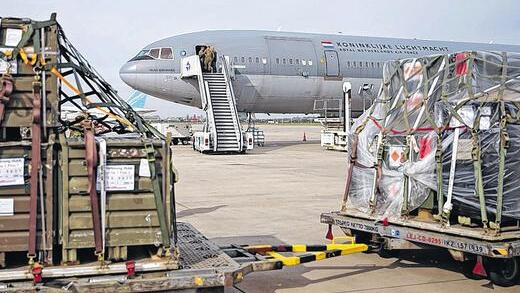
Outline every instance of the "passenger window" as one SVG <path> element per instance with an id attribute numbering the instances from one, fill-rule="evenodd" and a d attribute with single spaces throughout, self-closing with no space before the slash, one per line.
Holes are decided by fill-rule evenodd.
<path id="1" fill-rule="evenodd" d="M 365 62 L 365 67 L 368 68 L 369 66 L 369 62 Z"/>
<path id="2" fill-rule="evenodd" d="M 245 63 L 245 57 L 241 57 L 241 63 Z"/>
<path id="3" fill-rule="evenodd" d="M 374 68 L 375 68 L 374 63 L 375 62 L 371 62 L 371 67 Z"/>
<path id="4" fill-rule="evenodd" d="M 280 59 L 278 58 L 276 58 L 276 64 L 280 64 Z"/>
<path id="5" fill-rule="evenodd" d="M 355 65 L 358 64 L 354 61 L 353 63 L 352 61 L 353 68 L 354 68 L 358 67 Z"/>
<path id="6" fill-rule="evenodd" d="M 150 56 L 154 58 L 158 58 L 159 56 L 159 50 L 161 49 L 156 48 L 155 49 L 151 49 L 149 53 Z"/>
<path id="7" fill-rule="evenodd" d="M 311 66 L 312 66 L 312 60 L 309 59 L 308 61 L 308 65 Z"/>
<path id="8" fill-rule="evenodd" d="M 256 57 L 255 59 L 256 63 L 259 63 L 259 57 Z"/>
<path id="9" fill-rule="evenodd" d="M 160 55 L 161 59 L 173 59 L 173 55 L 172 48 L 162 48 L 160 52 Z"/>
<path id="10" fill-rule="evenodd" d="M 235 56 L 234 59 L 234 63 L 238 63 L 238 57 Z"/>
<path id="11" fill-rule="evenodd" d="M 350 61 L 347 61 L 347 67 L 351 68 L 350 67 Z"/>
<path id="12" fill-rule="evenodd" d="M 295 64 L 298 65 L 300 64 L 298 63 L 300 63 L 298 58 L 295 59 Z"/>
<path id="13" fill-rule="evenodd" d="M 293 64 L 293 60 L 291 57 L 289 60 L 289 64 L 293 65 L 291 64 Z"/>
<path id="14" fill-rule="evenodd" d="M 285 66 L 286 62 L 286 59 L 284 58 L 283 57 L 282 62 Z"/>
<path id="15" fill-rule="evenodd" d="M 360 61 L 359 63 L 359 67 L 362 68 L 363 66 L 363 62 Z"/>
<path id="16" fill-rule="evenodd" d="M 249 57 L 248 60 L 249 63 L 252 63 L 252 57 Z"/>
<path id="17" fill-rule="evenodd" d="M 377 67 L 380 68 L 380 62 L 377 62 Z"/>

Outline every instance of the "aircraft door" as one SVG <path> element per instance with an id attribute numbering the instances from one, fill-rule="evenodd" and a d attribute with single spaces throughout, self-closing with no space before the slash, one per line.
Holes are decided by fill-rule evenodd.
<path id="1" fill-rule="evenodd" d="M 332 76 L 336 77 L 340 75 L 338 53 L 335 51 L 330 50 L 326 50 L 327 51 L 324 51 L 325 55 L 326 69 L 326 76 Z"/>
<path id="2" fill-rule="evenodd" d="M 316 53 L 312 40 L 308 39 L 281 37 L 266 37 L 269 59 L 269 70 L 270 86 L 264 95 L 287 99 L 283 102 L 289 104 L 294 102 L 295 97 L 310 97 L 318 95 L 318 82 L 317 78 L 318 70 L 318 65 Z M 299 99 L 300 103 L 304 103 L 303 99 Z M 280 98 L 275 101 L 282 103 Z"/>

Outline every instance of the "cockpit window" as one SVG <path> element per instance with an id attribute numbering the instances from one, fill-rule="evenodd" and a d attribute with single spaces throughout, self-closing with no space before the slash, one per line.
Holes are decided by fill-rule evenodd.
<path id="1" fill-rule="evenodd" d="M 146 54 L 150 51 L 148 50 L 141 50 L 136 56 L 136 57 L 141 56 L 147 55 Z"/>
<path id="2" fill-rule="evenodd" d="M 163 59 L 173 59 L 173 55 L 172 48 L 161 48 L 160 54 L 160 58 Z"/>
<path id="3" fill-rule="evenodd" d="M 150 50 L 144 49 L 146 50 L 142 50 L 134 57 L 129 61 L 147 60 L 153 60 L 153 58 L 148 55 L 148 54 Z"/>
<path id="4" fill-rule="evenodd" d="M 158 48 L 146 49 L 142 50 L 133 58 L 129 61 L 148 60 L 161 59 L 168 60 L 172 60 L 173 58 L 173 51 L 171 47 L 166 47 L 164 48 Z"/>
<path id="5" fill-rule="evenodd" d="M 150 56 L 156 59 L 159 57 L 159 53 L 160 49 L 158 48 L 153 48 L 155 49 L 151 49 L 149 53 Z"/>

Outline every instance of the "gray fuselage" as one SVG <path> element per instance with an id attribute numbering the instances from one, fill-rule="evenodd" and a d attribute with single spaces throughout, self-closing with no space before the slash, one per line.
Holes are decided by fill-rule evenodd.
<path id="1" fill-rule="evenodd" d="M 312 113 L 315 100 L 342 97 L 342 83 L 348 81 L 352 83 L 353 93 L 352 107 L 354 111 L 361 111 L 366 97 L 376 94 L 381 82 L 384 61 L 469 50 L 500 51 L 520 52 L 520 46 L 508 45 L 453 42 L 389 38 L 263 31 L 221 30 L 189 33 L 162 39 L 147 46 L 140 52 L 148 52 L 146 58 L 134 58 L 121 67 L 120 74 L 123 81 L 133 88 L 155 97 L 190 106 L 202 107 L 197 80 L 180 78 L 180 62 L 183 57 L 196 54 L 196 46 L 205 45 L 214 46 L 218 55 L 229 56 L 235 75 L 233 82 L 239 112 L 264 113 Z M 171 48 L 171 55 L 169 49 L 164 49 L 164 54 L 159 53 L 157 58 L 150 56 L 150 51 L 156 48 Z"/>

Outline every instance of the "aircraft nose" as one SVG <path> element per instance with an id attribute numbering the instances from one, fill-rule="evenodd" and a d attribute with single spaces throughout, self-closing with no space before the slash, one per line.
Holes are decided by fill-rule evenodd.
<path id="1" fill-rule="evenodd" d="M 119 72 L 119 73 L 121 80 L 131 87 L 135 87 L 136 78 L 137 70 L 136 62 L 126 62 L 121 68 Z"/>

